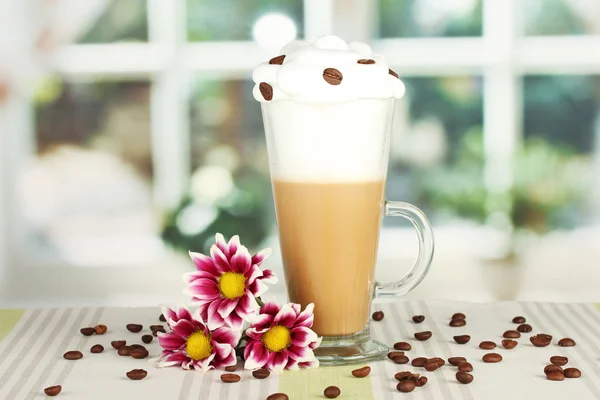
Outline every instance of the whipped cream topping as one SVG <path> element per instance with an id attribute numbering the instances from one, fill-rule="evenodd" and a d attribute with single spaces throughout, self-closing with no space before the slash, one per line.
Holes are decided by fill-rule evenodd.
<path id="1" fill-rule="evenodd" d="M 279 100 L 288 99 L 311 103 L 329 103 L 363 99 L 401 98 L 405 91 L 404 83 L 390 69 L 382 56 L 373 52 L 368 44 L 357 42 L 347 43 L 336 36 L 329 35 L 319 37 L 312 42 L 304 41 L 292 41 L 283 47 L 278 57 L 257 66 L 253 72 L 254 87 L 253 92 L 255 99 L 261 102 L 271 102 Z"/>

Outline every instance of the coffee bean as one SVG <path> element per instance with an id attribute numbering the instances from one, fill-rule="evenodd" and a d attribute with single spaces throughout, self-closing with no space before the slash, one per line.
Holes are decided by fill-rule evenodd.
<path id="1" fill-rule="evenodd" d="M 134 369 L 126 373 L 126 375 L 129 379 L 134 380 L 140 380 L 144 379 L 147 375 L 147 371 L 143 369 Z"/>
<path id="2" fill-rule="evenodd" d="M 508 350 L 515 348 L 518 344 L 518 342 L 514 340 L 510 339 L 506 339 L 501 341 L 502 346 L 506 349 L 510 349 Z"/>
<path id="3" fill-rule="evenodd" d="M 409 362 L 409 358 L 407 356 L 403 355 L 399 355 L 392 358 L 392 361 L 397 364 L 405 364 Z"/>
<path id="4" fill-rule="evenodd" d="M 513 330 L 509 330 L 505 332 L 504 331 L 503 337 L 506 338 L 512 339 L 521 337 L 521 334 L 517 331 Z"/>
<path id="5" fill-rule="evenodd" d="M 145 349 L 131 349 L 130 352 L 130 356 L 135 359 L 143 359 L 149 356 L 149 352 Z"/>
<path id="6" fill-rule="evenodd" d="M 482 358 L 483 361 L 487 363 L 496 363 L 502 361 L 502 357 L 500 354 L 496 353 L 486 353 Z"/>
<path id="7" fill-rule="evenodd" d="M 127 324 L 126 326 L 127 330 L 131 332 L 136 333 L 140 332 L 143 328 L 143 326 L 139 324 Z"/>
<path id="8" fill-rule="evenodd" d="M 439 368 L 441 367 L 439 363 L 433 360 L 428 360 L 424 366 L 424 368 L 428 371 L 434 371 Z"/>
<path id="9" fill-rule="evenodd" d="M 103 324 L 99 324 L 94 327 L 95 333 L 98 335 L 104 335 L 107 331 L 108 330 L 107 326 Z"/>
<path id="10" fill-rule="evenodd" d="M 564 370 L 564 376 L 567 378 L 577 378 L 581 377 L 581 372 L 579 369 L 575 368 L 568 368 Z"/>
<path id="11" fill-rule="evenodd" d="M 402 351 L 392 351 L 387 354 L 387 357 L 391 360 L 392 360 L 396 357 L 404 355 L 404 352 Z"/>
<path id="12" fill-rule="evenodd" d="M 62 388 L 60 385 L 54 385 L 56 386 L 51 386 L 44 389 L 45 394 L 48 396 L 56 396 L 61 392 Z"/>
<path id="13" fill-rule="evenodd" d="M 459 312 L 452 315 L 451 319 L 453 320 L 457 320 L 461 319 L 464 320 L 466 319 L 466 315 L 462 313 Z"/>
<path id="14" fill-rule="evenodd" d="M 479 348 L 487 350 L 490 350 L 496 348 L 496 343 L 489 341 L 483 341 L 479 344 Z"/>
<path id="15" fill-rule="evenodd" d="M 414 315 L 412 318 L 413 322 L 417 323 L 421 323 L 425 320 L 425 316 L 423 315 Z"/>
<path id="16" fill-rule="evenodd" d="M 439 366 L 440 367 L 446 364 L 445 360 L 439 357 L 434 357 L 429 359 L 430 363 L 432 361 L 437 363 Z"/>
<path id="17" fill-rule="evenodd" d="M 424 376 L 423 376 L 416 379 L 411 380 L 414 382 L 417 387 L 421 387 L 427 384 L 428 380 L 428 378 Z"/>
<path id="18" fill-rule="evenodd" d="M 364 366 L 366 367 L 359 368 L 352 371 L 352 375 L 358 378 L 363 378 L 369 375 L 371 371 L 371 368 L 368 366 Z"/>
<path id="19" fill-rule="evenodd" d="M 375 311 L 372 315 L 372 319 L 376 321 L 381 321 L 384 317 L 384 313 L 381 311 Z"/>
<path id="20" fill-rule="evenodd" d="M 100 344 L 96 344 L 91 347 L 90 352 L 95 354 L 100 353 L 101 353 L 104 351 L 104 347 Z"/>
<path id="21" fill-rule="evenodd" d="M 543 334 L 539 334 L 530 337 L 530 340 L 533 345 L 537 347 L 544 347 L 548 346 L 551 342 L 552 341 L 552 337 L 551 335 Z"/>
<path id="22" fill-rule="evenodd" d="M 552 371 L 554 372 L 549 372 L 546 376 L 548 380 L 557 381 L 563 381 L 565 377 L 566 376 L 562 373 L 557 371 Z"/>
<path id="23" fill-rule="evenodd" d="M 458 336 L 454 336 L 453 338 L 456 343 L 461 344 L 465 344 L 469 342 L 471 338 L 470 335 L 460 335 Z"/>
<path id="24" fill-rule="evenodd" d="M 166 330 L 165 329 L 163 325 L 150 325 L 149 329 L 152 331 L 156 331 L 157 330 L 162 331 Z"/>
<path id="25" fill-rule="evenodd" d="M 343 78 L 343 77 L 342 73 L 338 70 L 334 68 L 326 68 L 323 72 L 323 77 L 326 82 L 332 85 L 338 85 L 342 82 Z"/>
<path id="26" fill-rule="evenodd" d="M 427 363 L 428 359 L 424 357 L 417 357 L 412 360 L 411 365 L 417 367 L 422 367 Z"/>
<path id="27" fill-rule="evenodd" d="M 225 371 L 230 372 L 235 372 L 237 369 L 237 364 L 233 364 L 235 365 L 231 365 L 224 368 Z"/>
<path id="28" fill-rule="evenodd" d="M 460 371 L 455 374 L 457 381 L 463 384 L 468 384 L 472 382 L 473 380 L 473 375 L 469 373 Z"/>
<path id="29" fill-rule="evenodd" d="M 412 372 L 408 371 L 402 371 L 395 374 L 394 377 L 396 380 L 401 381 L 408 380 L 412 378 L 414 374 Z"/>
<path id="30" fill-rule="evenodd" d="M 118 350 L 120 348 L 126 345 L 126 341 L 122 340 L 111 341 L 111 345 L 113 348 Z"/>
<path id="31" fill-rule="evenodd" d="M 232 373 L 225 373 L 227 374 L 222 374 L 220 377 L 221 381 L 225 383 L 235 383 L 240 381 L 241 379 L 240 375 Z"/>
<path id="32" fill-rule="evenodd" d="M 265 379 L 270 376 L 270 371 L 266 369 L 262 368 L 252 372 L 253 377 L 257 379 Z"/>
<path id="33" fill-rule="evenodd" d="M 147 350 L 143 345 L 137 344 L 133 344 L 129 346 L 130 351 L 137 350 Z"/>
<path id="34" fill-rule="evenodd" d="M 159 317 L 159 321 L 164 322 L 166 322 L 166 319 L 164 315 L 162 314 L 160 314 Z"/>
<path id="35" fill-rule="evenodd" d="M 273 89 L 271 85 L 265 82 L 260 82 L 259 85 L 259 89 L 264 99 L 268 101 L 272 100 L 273 96 Z"/>
<path id="36" fill-rule="evenodd" d="M 450 364 L 456 366 L 460 365 L 462 363 L 467 361 L 466 358 L 462 357 L 452 357 L 448 358 L 449 365 Z"/>
<path id="37" fill-rule="evenodd" d="M 158 333 L 166 333 L 165 329 L 164 328 L 160 328 L 160 329 L 153 330 L 152 333 L 153 336 L 156 337 L 158 336 Z"/>
<path id="38" fill-rule="evenodd" d="M 396 387 L 398 391 L 405 393 L 411 392 L 415 389 L 416 385 L 412 380 L 405 380 L 400 382 L 399 382 Z"/>
<path id="39" fill-rule="evenodd" d="M 389 68 L 388 73 L 396 78 L 399 78 L 398 74 L 392 70 L 390 69 Z"/>
<path id="40" fill-rule="evenodd" d="M 284 60 L 286 56 L 284 55 L 278 55 L 280 56 L 273 57 L 273 58 L 269 60 L 269 64 L 274 65 L 282 65 Z"/>
<path id="41" fill-rule="evenodd" d="M 152 342 L 153 338 L 153 336 L 148 334 L 141 336 L 142 343 L 143 341 L 146 344 L 148 344 Z"/>
<path id="42" fill-rule="evenodd" d="M 79 351 L 69 351 L 65 353 L 64 352 L 63 358 L 67 359 L 68 360 L 77 360 L 82 358 L 83 356 L 83 354 Z"/>
<path id="43" fill-rule="evenodd" d="M 557 371 L 561 373 L 564 373 L 563 369 L 559 366 L 558 365 L 550 364 L 551 365 L 547 365 L 544 369 L 544 372 L 546 375 L 551 372 L 555 372 Z"/>
<path id="44" fill-rule="evenodd" d="M 336 386 L 329 386 L 323 392 L 325 397 L 330 398 L 336 398 L 341 394 L 341 390 Z"/>
<path id="45" fill-rule="evenodd" d="M 522 324 L 517 327 L 517 331 L 523 333 L 528 333 L 532 331 L 532 329 L 531 325 L 527 324 Z"/>
<path id="46" fill-rule="evenodd" d="M 398 342 L 393 345 L 394 349 L 399 350 L 406 351 L 410 351 L 412 348 L 410 344 L 406 342 Z"/>
<path id="47" fill-rule="evenodd" d="M 464 319 L 452 319 L 449 324 L 449 326 L 454 327 L 461 327 L 466 325 L 466 320 Z"/>
<path id="48" fill-rule="evenodd" d="M 463 372 L 471 372 L 473 371 L 473 367 L 471 363 L 468 362 L 464 362 L 458 365 L 458 371 Z"/>
<path id="49" fill-rule="evenodd" d="M 569 338 L 564 338 L 559 340 L 558 345 L 564 347 L 571 347 L 576 345 L 576 343 L 573 339 Z"/>
<path id="50" fill-rule="evenodd" d="M 567 364 L 568 362 L 568 358 L 563 356 L 552 356 L 550 359 L 551 364 L 559 366 L 563 366 Z"/>
<path id="51" fill-rule="evenodd" d="M 289 400 L 289 396 L 284 393 L 276 393 L 269 395 L 266 400 Z"/>
<path id="52" fill-rule="evenodd" d="M 118 349 L 118 355 L 121 356 L 130 356 L 131 354 L 131 350 L 129 346 L 123 346 Z"/>
<path id="53" fill-rule="evenodd" d="M 371 59 L 360 59 L 356 62 L 359 64 L 375 64 L 375 61 Z"/>
<path id="54" fill-rule="evenodd" d="M 517 316 L 513 318 L 512 322 L 518 324 L 524 324 L 526 321 L 525 317 L 521 316 Z"/>
<path id="55" fill-rule="evenodd" d="M 88 327 L 80 329 L 80 333 L 86 336 L 90 336 L 94 334 L 95 334 L 95 329 L 92 327 Z"/>
<path id="56" fill-rule="evenodd" d="M 420 341 L 425 341 L 431 338 L 432 334 L 432 332 L 430 331 L 424 331 L 422 332 L 418 332 L 414 334 L 415 339 L 419 340 Z"/>

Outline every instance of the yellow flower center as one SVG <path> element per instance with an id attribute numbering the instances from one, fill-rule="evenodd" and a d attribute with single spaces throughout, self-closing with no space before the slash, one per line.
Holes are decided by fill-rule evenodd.
<path id="1" fill-rule="evenodd" d="M 231 272 L 226 272 L 221 275 L 219 282 L 219 289 L 222 295 L 227 298 L 231 300 L 243 296 L 245 293 L 245 288 L 246 278 L 243 274 Z"/>
<path id="2" fill-rule="evenodd" d="M 288 347 L 291 343 L 291 335 L 289 329 L 283 326 L 278 325 L 272 327 L 263 335 L 262 340 L 267 349 L 273 352 L 278 352 L 283 350 Z"/>
<path id="3" fill-rule="evenodd" d="M 213 349 L 210 343 L 210 337 L 207 337 L 203 331 L 196 331 L 188 337 L 186 344 L 186 350 L 189 356 L 194 360 L 198 361 L 206 358 L 210 356 Z"/>

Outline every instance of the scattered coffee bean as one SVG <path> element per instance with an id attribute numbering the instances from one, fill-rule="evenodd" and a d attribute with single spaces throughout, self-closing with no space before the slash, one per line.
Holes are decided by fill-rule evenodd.
<path id="1" fill-rule="evenodd" d="M 117 341 L 112 341 L 111 344 L 112 347 L 117 350 L 126 345 L 126 341 L 122 340 L 115 340 Z"/>
<path id="2" fill-rule="evenodd" d="M 410 344 L 406 342 L 398 342 L 393 345 L 394 349 L 399 350 L 406 351 L 410 351 L 412 348 Z"/>
<path id="3" fill-rule="evenodd" d="M 466 315 L 462 313 L 459 312 L 452 315 L 451 319 L 453 320 L 457 320 L 461 319 L 464 320 L 466 319 Z"/>
<path id="4" fill-rule="evenodd" d="M 139 349 L 143 350 L 147 350 L 143 345 L 139 344 L 133 344 L 129 346 L 130 350 L 135 350 Z"/>
<path id="5" fill-rule="evenodd" d="M 559 366 L 563 366 L 567 364 L 568 362 L 568 358 L 563 356 L 552 356 L 550 359 L 551 364 Z"/>
<path id="6" fill-rule="evenodd" d="M 60 385 L 54 385 L 56 386 L 51 386 L 44 389 L 45 394 L 48 396 L 56 396 L 61 392 L 62 388 Z"/>
<path id="7" fill-rule="evenodd" d="M 517 331 L 513 330 L 509 330 L 505 332 L 504 331 L 503 337 L 506 338 L 512 339 L 521 337 L 521 334 Z"/>
<path id="8" fill-rule="evenodd" d="M 330 386 L 326 388 L 325 387 L 324 393 L 323 391 L 325 397 L 330 398 L 336 398 L 341 394 L 341 390 L 336 386 Z"/>
<path id="9" fill-rule="evenodd" d="M 408 371 L 403 371 L 396 373 L 394 376 L 395 379 L 399 381 L 402 381 L 411 379 L 414 375 L 419 375 L 417 374 L 413 374 L 412 372 Z"/>
<path id="10" fill-rule="evenodd" d="M 434 361 L 428 360 L 424 366 L 424 367 L 426 370 L 431 372 L 436 370 L 441 367 L 440 366 L 439 363 L 438 363 Z"/>
<path id="11" fill-rule="evenodd" d="M 127 324 L 126 326 L 127 330 L 131 332 L 136 333 L 140 332 L 143 328 L 143 326 L 139 324 Z"/>
<path id="12" fill-rule="evenodd" d="M 82 358 L 83 356 L 83 354 L 79 351 L 69 351 L 65 353 L 64 352 L 63 358 L 67 359 L 68 360 L 77 360 Z"/>
<path id="13" fill-rule="evenodd" d="M 149 329 L 152 331 L 157 331 L 155 330 L 164 331 L 164 329 L 165 329 L 163 325 L 150 325 Z"/>
<path id="14" fill-rule="evenodd" d="M 135 348 L 137 349 L 131 349 L 130 352 L 130 356 L 135 359 L 143 359 L 149 356 L 149 352 L 145 349 L 139 349 Z"/>
<path id="15" fill-rule="evenodd" d="M 233 364 L 235 365 L 231 365 L 224 368 L 225 371 L 230 372 L 235 372 L 237 369 L 237 364 Z M 254 372 L 253 373 L 254 375 Z"/>
<path id="16" fill-rule="evenodd" d="M 518 342 L 514 340 L 510 339 L 506 339 L 501 341 L 502 346 L 506 349 L 510 349 L 508 350 L 515 348 L 518 344 Z"/>
<path id="17" fill-rule="evenodd" d="M 259 85 L 259 89 L 264 99 L 268 101 L 272 100 L 273 96 L 273 89 L 271 85 L 265 82 L 260 82 Z"/>
<path id="18" fill-rule="evenodd" d="M 549 372 L 546 376 L 548 380 L 557 381 L 563 381 L 565 377 L 566 376 L 562 373 L 558 371 L 552 371 L 554 372 Z"/>
<path id="19" fill-rule="evenodd" d="M 381 321 L 384 317 L 384 313 L 381 311 L 375 311 L 372 315 L 372 319 L 376 321 Z"/>
<path id="20" fill-rule="evenodd" d="M 571 347 L 576 345 L 576 343 L 573 339 L 569 338 L 564 338 L 559 340 L 558 345 L 564 347 Z"/>
<path id="21" fill-rule="evenodd" d="M 563 369 L 559 366 L 558 365 L 550 364 L 551 365 L 547 365 L 544 369 L 544 372 L 546 375 L 551 372 L 555 372 L 557 371 L 564 374 L 564 373 Z"/>
<path id="22" fill-rule="evenodd" d="M 101 353 L 104 351 L 104 347 L 100 344 L 96 344 L 91 347 L 90 352 L 95 354 L 100 353 Z"/>
<path id="23" fill-rule="evenodd" d="M 284 393 L 276 393 L 269 395 L 266 400 L 289 400 L 289 396 Z"/>
<path id="24" fill-rule="evenodd" d="M 390 69 L 389 68 L 388 73 L 396 78 L 399 78 L 398 74 L 392 70 Z"/>
<path id="25" fill-rule="evenodd" d="M 427 363 L 428 359 L 424 357 L 417 357 L 412 360 L 411 365 L 417 367 L 422 367 Z"/>
<path id="26" fill-rule="evenodd" d="M 326 82 L 332 85 L 338 85 L 342 82 L 343 78 L 343 77 L 342 73 L 338 70 L 334 68 L 326 68 L 323 72 L 323 77 Z"/>
<path id="27" fill-rule="evenodd" d="M 464 319 L 453 319 L 449 322 L 449 326 L 454 327 L 461 327 L 466 325 L 466 320 Z"/>
<path id="28" fill-rule="evenodd" d="M 454 341 L 459 344 L 465 344 L 469 342 L 471 338 L 470 335 L 459 335 L 453 337 Z"/>
<path id="29" fill-rule="evenodd" d="M 118 349 L 118 355 L 121 356 L 130 356 L 131 354 L 131 350 L 129 346 L 123 346 Z"/>
<path id="30" fill-rule="evenodd" d="M 225 373 L 227 374 L 222 374 L 220 377 L 221 381 L 225 383 L 235 383 L 240 381 L 241 380 L 241 376 L 237 374 L 231 373 Z"/>
<path id="31" fill-rule="evenodd" d="M 436 362 L 441 368 L 444 364 L 445 366 L 446 361 L 443 359 L 439 357 L 434 357 L 427 360 L 430 362 Z"/>
<path id="32" fill-rule="evenodd" d="M 527 333 L 532 332 L 532 328 L 531 325 L 527 324 L 522 324 L 517 327 L 517 331 L 523 333 Z"/>
<path id="33" fill-rule="evenodd" d="M 415 339 L 419 340 L 420 341 L 425 341 L 431 338 L 432 334 L 432 332 L 430 331 L 424 331 L 422 332 L 418 332 L 414 334 Z"/>
<path id="34" fill-rule="evenodd" d="M 424 376 L 423 376 L 416 379 L 412 379 L 412 380 L 415 384 L 417 387 L 421 387 L 427 384 L 428 380 L 428 378 Z"/>
<path id="35" fill-rule="evenodd" d="M 421 323 L 425 320 L 425 316 L 423 315 L 414 315 L 412 318 L 413 322 L 416 323 Z"/>
<path id="36" fill-rule="evenodd" d="M 158 333 L 166 333 L 165 329 L 163 328 L 161 329 L 157 329 L 152 331 L 152 335 L 155 337 L 159 336 L 158 335 Z"/>
<path id="37" fill-rule="evenodd" d="M 392 351 L 387 354 L 387 357 L 391 360 L 392 360 L 396 357 L 404 355 L 404 352 L 402 351 Z"/>
<path id="38" fill-rule="evenodd" d="M 148 344 L 152 342 L 153 338 L 153 336 L 149 334 L 146 334 L 141 337 L 142 342 L 145 342 L 143 343 Z"/>
<path id="39" fill-rule="evenodd" d="M 543 334 L 539 334 L 530 337 L 530 340 L 533 345 L 537 347 L 544 347 L 548 346 L 551 342 L 552 341 L 552 337 L 551 335 Z"/>
<path id="40" fill-rule="evenodd" d="M 278 55 L 280 56 L 273 57 L 273 58 L 269 60 L 269 64 L 274 65 L 282 65 L 284 60 L 286 56 L 284 55 Z"/>
<path id="41" fill-rule="evenodd" d="M 359 378 L 363 378 L 369 375 L 371 371 L 371 368 L 368 366 L 367 366 L 360 368 L 356 369 L 351 372 L 353 376 Z"/>
<path id="42" fill-rule="evenodd" d="M 448 360 L 449 364 L 454 365 L 452 366 L 457 366 L 467 361 L 465 357 L 449 357 Z"/>
<path id="43" fill-rule="evenodd" d="M 88 327 L 80 329 L 80 333 L 86 336 L 90 336 L 94 334 L 95 334 L 95 329 L 92 327 Z"/>
<path id="44" fill-rule="evenodd" d="M 479 348 L 487 350 L 490 350 L 496 348 L 496 343 L 489 341 L 483 341 L 479 344 Z"/>
<path id="45" fill-rule="evenodd" d="M 392 361 L 397 364 L 405 364 L 409 362 L 409 358 L 407 356 L 403 355 L 399 355 L 392 358 Z"/>
<path id="46" fill-rule="evenodd" d="M 159 317 L 159 321 L 164 322 L 166 322 L 166 319 L 164 315 L 162 314 L 160 314 Z"/>
<path id="47" fill-rule="evenodd" d="M 359 64 L 375 64 L 375 61 L 371 59 L 360 59 L 356 62 Z"/>
<path id="48" fill-rule="evenodd" d="M 577 378 L 581 377 L 581 372 L 579 369 L 575 368 L 566 368 L 564 371 L 564 376 L 567 378 Z"/>
<path id="49" fill-rule="evenodd" d="M 469 373 L 460 371 L 455 374 L 457 381 L 463 384 L 468 384 L 472 382 L 473 380 L 473 375 Z"/>
<path id="50" fill-rule="evenodd" d="M 265 379 L 270 376 L 270 371 L 266 369 L 262 368 L 252 372 L 253 377 L 257 379 Z"/>
<path id="51" fill-rule="evenodd" d="M 468 362 L 464 362 L 458 365 L 458 371 L 463 372 L 471 372 L 473 371 L 473 367 L 471 363 Z"/>
<path id="52" fill-rule="evenodd" d="M 502 361 L 502 357 L 500 354 L 496 353 L 486 353 L 482 358 L 483 361 L 487 363 L 496 363 Z"/>
<path id="53" fill-rule="evenodd" d="M 94 327 L 95 333 L 98 335 L 104 335 L 107 331 L 108 330 L 107 326 L 103 324 L 99 324 Z"/>
<path id="54" fill-rule="evenodd" d="M 512 322 L 516 324 L 524 324 L 526 321 L 525 317 L 521 316 L 517 316 L 513 318 Z"/>
<path id="55" fill-rule="evenodd" d="M 405 393 L 411 392 L 415 389 L 416 385 L 412 380 L 405 380 L 400 382 L 399 382 L 396 387 L 398 391 Z"/>
<path id="56" fill-rule="evenodd" d="M 129 379 L 134 380 L 140 380 L 144 379 L 147 375 L 147 371 L 143 369 L 134 369 L 126 373 L 126 375 Z"/>

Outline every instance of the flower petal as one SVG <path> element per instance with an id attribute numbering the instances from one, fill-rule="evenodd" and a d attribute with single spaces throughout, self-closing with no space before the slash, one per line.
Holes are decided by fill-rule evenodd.
<path id="1" fill-rule="evenodd" d="M 218 299 L 209 304 L 207 311 L 207 325 L 210 330 L 216 329 L 224 325 L 225 321 L 218 311 L 222 299 Z"/>
<path id="2" fill-rule="evenodd" d="M 169 354 L 161 358 L 157 365 L 159 368 L 180 365 L 185 362 L 188 362 L 189 358 L 184 352 L 174 352 L 176 353 Z"/>
<path id="3" fill-rule="evenodd" d="M 166 350 L 173 350 L 173 351 L 181 349 L 186 344 L 186 340 L 180 336 L 174 333 L 165 333 L 159 332 L 157 338 L 158 336 L 159 343 L 162 348 Z"/>
<path id="4" fill-rule="evenodd" d="M 221 233 L 216 233 L 215 236 L 215 244 L 223 253 L 226 257 L 230 257 L 228 247 L 229 247 L 224 237 Z"/>
<path id="5" fill-rule="evenodd" d="M 272 252 L 271 248 L 265 248 L 254 255 L 251 260 L 252 264 L 260 265 Z"/>
<path id="6" fill-rule="evenodd" d="M 196 331 L 196 327 L 192 321 L 183 319 L 176 322 L 171 321 L 170 326 L 174 334 L 175 334 L 183 338 L 186 338 Z"/>
<path id="7" fill-rule="evenodd" d="M 235 254 L 231 258 L 229 263 L 232 271 L 246 275 L 252 266 L 250 254 L 245 246 L 241 246 Z"/>
<path id="8" fill-rule="evenodd" d="M 241 338 L 241 331 L 232 330 L 228 327 L 224 326 L 217 329 L 212 332 L 212 340 L 218 343 L 224 344 L 228 344 L 234 348 L 238 345 Z"/>
<path id="9" fill-rule="evenodd" d="M 288 328 L 292 328 L 297 317 L 297 315 L 289 304 L 284 304 L 279 312 L 275 317 L 273 323 L 276 325 L 282 325 Z"/>
<path id="10" fill-rule="evenodd" d="M 191 320 L 192 316 L 190 311 L 187 307 L 181 306 L 176 308 L 176 319 L 173 319 L 176 321 L 184 319 L 185 320 Z"/>
<path id="11" fill-rule="evenodd" d="M 248 286 L 254 283 L 256 279 L 261 277 L 263 276 L 263 272 L 258 266 L 254 265 L 252 265 L 250 270 L 247 273 L 247 286 Z"/>
<path id="12" fill-rule="evenodd" d="M 223 273 L 232 271 L 227 258 L 223 252 L 215 245 L 212 245 L 210 249 L 211 256 L 213 260 L 215 266 L 219 271 L 219 277 Z"/>
<path id="13" fill-rule="evenodd" d="M 298 326 L 303 326 L 308 328 L 312 327 L 314 320 L 314 305 L 315 304 L 311 303 L 306 306 L 306 307 L 304 311 L 299 314 L 297 319 L 296 320 L 295 325 Z"/>
<path id="14" fill-rule="evenodd" d="M 292 344 L 296 346 L 305 347 L 309 345 L 310 343 L 315 341 L 318 337 L 316 333 L 310 329 L 306 327 L 296 325 L 290 332 L 291 334 L 291 340 Z"/>
<path id="15" fill-rule="evenodd" d="M 275 316 L 278 314 L 281 309 L 281 305 L 280 307 L 274 300 L 269 300 L 261 307 L 260 312 L 262 314 L 269 314 Z"/>
<path id="16" fill-rule="evenodd" d="M 237 252 L 241 245 L 240 240 L 238 235 L 235 235 L 230 238 L 228 245 L 229 254 L 228 255 L 229 257 L 233 256 Z"/>
<path id="17" fill-rule="evenodd" d="M 242 330 L 244 322 L 244 320 L 238 315 L 236 311 L 233 311 L 225 320 L 226 323 L 234 330 Z"/>
<path id="18" fill-rule="evenodd" d="M 255 314 L 250 317 L 250 322 L 252 327 L 257 329 L 258 330 L 266 329 L 272 325 L 272 322 L 274 318 L 274 316 L 270 314 Z"/>
<path id="19" fill-rule="evenodd" d="M 242 319 L 249 320 L 252 316 L 256 314 L 260 307 L 256 301 L 255 297 L 246 289 L 246 294 L 240 298 L 236 308 L 236 312 Z"/>
<path id="20" fill-rule="evenodd" d="M 314 359 L 314 354 L 312 350 L 308 347 L 304 347 L 296 346 L 292 344 L 285 350 L 290 358 L 292 358 L 300 362 L 308 361 Z"/>
<path id="21" fill-rule="evenodd" d="M 240 298 L 231 299 L 223 298 L 218 309 L 220 315 L 225 319 L 235 310 L 238 305 Z"/>
<path id="22" fill-rule="evenodd" d="M 176 319 L 176 311 L 172 308 L 165 306 L 161 306 L 161 310 L 162 314 L 165 318 L 166 321 L 169 321 L 171 319 Z"/>
<path id="23" fill-rule="evenodd" d="M 268 288 L 265 283 L 263 283 L 262 279 L 258 278 L 252 284 L 248 286 L 248 289 L 253 293 L 255 297 L 259 297 L 263 294 L 268 290 Z"/>
<path id="24" fill-rule="evenodd" d="M 269 357 L 269 353 L 261 341 L 253 341 L 248 343 L 244 352 L 244 356 L 245 362 L 244 368 L 250 370 L 261 368 L 267 363 Z"/>
<path id="25" fill-rule="evenodd" d="M 278 282 L 278 278 L 277 277 L 272 270 L 268 269 L 264 269 L 263 272 L 263 277 L 261 280 L 266 283 L 273 284 L 277 283 Z"/>
<path id="26" fill-rule="evenodd" d="M 288 356 L 286 352 L 282 351 L 283 352 L 274 352 L 270 354 L 267 363 L 267 368 L 271 370 L 276 372 L 280 372 L 284 369 L 287 364 L 288 360 Z"/>
<path id="27" fill-rule="evenodd" d="M 205 271 L 210 273 L 215 276 L 219 276 L 220 274 L 212 258 L 200 253 L 189 252 L 189 254 L 196 267 L 200 271 Z"/>
<path id="28" fill-rule="evenodd" d="M 285 367 L 286 370 L 291 370 L 296 371 L 300 369 L 298 361 L 295 360 L 291 358 L 288 358 L 288 361 L 286 366 Z"/>
<path id="29" fill-rule="evenodd" d="M 199 370 L 203 372 L 207 372 L 215 367 L 212 364 L 213 361 L 216 355 L 213 350 L 213 353 L 208 357 L 202 360 L 200 360 L 196 361 L 195 369 Z"/>
<path id="30" fill-rule="evenodd" d="M 313 360 L 299 363 L 299 366 L 302 368 L 315 368 L 319 367 L 319 360 L 315 357 Z"/>
<path id="31" fill-rule="evenodd" d="M 213 365 L 218 368 L 222 365 L 219 364 L 226 360 L 230 362 L 223 366 L 228 366 L 234 364 L 236 357 L 234 348 L 228 344 L 224 344 L 213 342 L 212 344 L 215 352 L 215 356 Z"/>
<path id="32" fill-rule="evenodd" d="M 201 278 L 195 280 L 189 284 L 188 289 L 188 293 L 195 298 L 199 300 L 212 301 L 220 296 L 220 292 L 218 284 L 215 280 L 205 278 Z"/>

